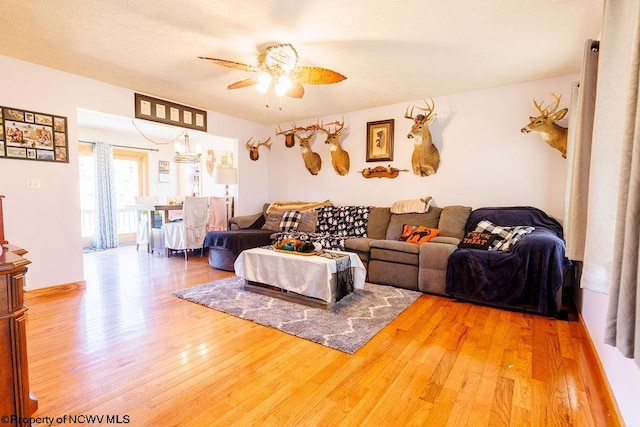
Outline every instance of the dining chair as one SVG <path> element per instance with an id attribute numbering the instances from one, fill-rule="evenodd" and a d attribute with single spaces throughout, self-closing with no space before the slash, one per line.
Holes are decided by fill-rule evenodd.
<path id="1" fill-rule="evenodd" d="M 169 222 L 163 225 L 162 230 L 164 235 L 165 247 L 167 251 L 167 256 L 170 256 L 171 251 L 184 251 L 185 260 L 188 260 L 188 251 L 196 249 L 200 249 L 202 257 L 203 253 L 203 246 L 206 233 L 206 227 L 208 220 L 208 209 L 209 197 L 185 197 L 183 205 L 183 216 L 182 221 Z"/>
<path id="2" fill-rule="evenodd" d="M 141 244 L 149 245 L 150 241 L 149 239 L 150 231 L 150 217 L 148 207 L 158 203 L 158 196 L 152 196 L 146 197 L 142 196 L 135 196 L 135 203 L 138 207 L 136 210 L 137 221 L 136 236 L 136 250 L 138 250 Z M 143 209 L 139 207 L 143 206 L 148 208 Z"/>

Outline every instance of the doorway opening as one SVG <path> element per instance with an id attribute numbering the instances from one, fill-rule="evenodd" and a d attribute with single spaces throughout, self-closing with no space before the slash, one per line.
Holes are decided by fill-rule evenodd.
<path id="1" fill-rule="evenodd" d="M 135 244 L 138 217 L 134 208 L 136 197 L 145 195 L 148 190 L 148 153 L 135 150 L 113 149 L 117 212 L 117 220 L 118 240 L 119 244 Z M 81 230 L 84 248 L 90 248 L 93 244 L 96 214 L 95 209 L 95 170 L 92 144 L 81 144 L 78 151 L 81 218 Z"/>

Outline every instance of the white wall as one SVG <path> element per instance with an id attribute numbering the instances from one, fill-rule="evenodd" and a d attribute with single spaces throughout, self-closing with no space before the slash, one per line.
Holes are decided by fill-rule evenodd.
<path id="1" fill-rule="evenodd" d="M 67 116 L 70 163 L 51 163 L 0 158 L 0 193 L 6 196 L 4 203 L 5 233 L 8 241 L 29 251 L 28 258 L 32 261 L 27 279 L 27 288 L 32 289 L 84 281 L 81 237 L 77 153 L 77 142 L 80 138 L 76 114 L 79 108 L 134 118 L 134 91 L 6 57 L 0 55 L 0 80 L 11 83 L 3 86 L 0 105 L 38 112 Z M 268 182 L 266 161 L 255 165 L 247 157 L 238 156 L 238 167 L 240 172 L 236 213 L 251 213 L 259 211 L 266 198 Z M 251 136 L 262 136 L 268 130 L 264 126 L 216 113 L 208 112 L 208 125 L 209 133 L 244 142 Z M 26 181 L 31 178 L 40 178 L 42 188 L 38 190 L 26 190 Z"/>
<path id="2" fill-rule="evenodd" d="M 414 144 L 406 137 L 413 121 L 403 118 L 407 105 L 425 106 L 422 100 L 344 114 L 346 133 L 342 140 L 342 147 L 350 154 L 351 166 L 348 176 L 339 176 L 333 171 L 329 149 L 323 133 L 318 134 L 311 148 L 322 157 L 322 170 L 314 177 L 305 169 L 299 147 L 285 148 L 283 136 L 278 136 L 269 156 L 270 185 L 269 194 L 272 200 L 321 200 L 330 199 L 336 204 L 363 204 L 386 206 L 397 200 L 431 196 L 438 205 L 463 204 L 475 208 L 486 206 L 531 205 L 544 210 L 554 217 L 562 218 L 566 162 L 558 151 L 548 146 L 538 134 L 522 134 L 519 130 L 529 122 L 529 116 L 538 114 L 531 100 L 536 98 L 547 103 L 551 100 L 546 94 L 552 92 L 563 94 L 562 107 L 569 107 L 571 82 L 580 78 L 576 75 L 435 98 L 437 117 L 431 128 L 434 142 L 440 151 L 441 163 L 437 174 L 421 178 L 411 171 L 411 156 Z M 366 162 L 366 140 L 367 122 L 394 119 L 394 153 L 392 162 Z M 359 172 L 364 168 L 388 164 L 410 172 L 402 172 L 396 179 L 380 178 L 365 179 Z M 337 114 L 332 116 L 319 118 L 325 122 L 340 120 L 344 116 Z M 314 117 L 308 122 L 296 123 L 303 127 L 316 121 Z M 288 128 L 291 124 L 281 124 L 282 129 Z"/>

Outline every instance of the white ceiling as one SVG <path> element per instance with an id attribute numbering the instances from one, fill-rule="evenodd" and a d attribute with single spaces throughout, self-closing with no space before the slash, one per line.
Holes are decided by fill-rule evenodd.
<path id="1" fill-rule="evenodd" d="M 269 125 L 342 113 L 420 99 L 565 75 L 579 72 L 585 39 L 599 38 L 604 0 L 279 0 L 48 0 L 44 1 L 2 0 L 0 4 L 0 54 L 39 64 L 113 84 L 156 97 Z M 260 49 L 270 42 L 292 43 L 299 53 L 299 65 L 324 67 L 343 73 L 348 80 L 332 85 L 305 86 L 306 93 L 302 99 L 283 98 L 283 110 L 278 110 L 278 100 L 272 96 L 270 109 L 265 107 L 265 96 L 252 88 L 226 90 L 228 84 L 253 76 L 247 72 L 221 67 L 197 58 L 201 56 L 216 57 L 254 65 Z"/>

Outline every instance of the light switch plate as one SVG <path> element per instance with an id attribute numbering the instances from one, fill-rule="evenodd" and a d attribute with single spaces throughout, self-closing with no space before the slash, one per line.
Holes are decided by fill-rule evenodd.
<path id="1" fill-rule="evenodd" d="M 26 188 L 28 189 L 37 190 L 41 189 L 41 183 L 40 179 L 36 178 L 28 178 L 26 184 Z"/>

